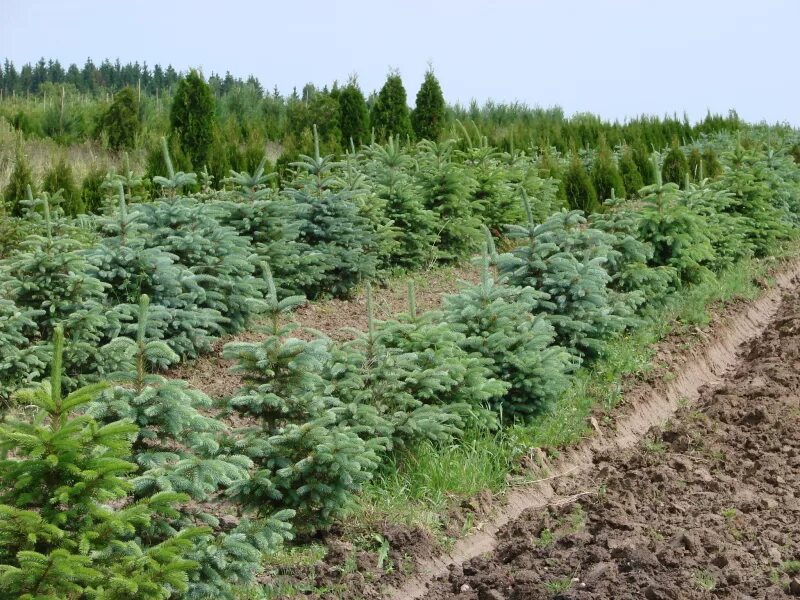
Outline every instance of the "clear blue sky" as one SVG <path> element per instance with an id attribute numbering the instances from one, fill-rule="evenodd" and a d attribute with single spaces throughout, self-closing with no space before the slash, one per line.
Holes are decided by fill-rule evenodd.
<path id="1" fill-rule="evenodd" d="M 612 119 L 644 113 L 659 114 L 686 111 L 692 119 L 734 108 L 747 120 L 786 121 L 800 126 L 800 85 L 797 38 L 800 19 L 800 0 L 586 0 L 582 1 L 464 0 L 347 1 L 330 0 L 226 2 L 151 0 L 0 0 L 0 58 L 7 57 L 19 64 L 43 57 L 82 64 L 86 58 L 169 64 L 180 70 L 200 66 L 206 74 L 229 71 L 238 76 L 256 75 L 267 89 L 276 84 L 283 93 L 310 81 L 321 85 L 356 74 L 365 92 L 379 88 L 389 68 L 399 68 L 412 102 L 430 60 L 449 101 L 518 101 L 542 106 L 561 105 L 568 114 L 587 110 Z"/>

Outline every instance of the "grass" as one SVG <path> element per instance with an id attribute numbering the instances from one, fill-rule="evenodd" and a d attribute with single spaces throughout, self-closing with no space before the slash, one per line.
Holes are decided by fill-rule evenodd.
<path id="1" fill-rule="evenodd" d="M 481 431 L 468 433 L 461 441 L 445 446 L 423 444 L 395 457 L 365 489 L 351 518 L 359 527 L 387 520 L 394 522 L 425 527 L 441 538 L 444 524 L 441 516 L 460 499 L 468 498 L 486 489 L 496 493 L 506 489 L 508 480 L 519 470 L 520 458 L 534 448 L 542 448 L 553 454 L 591 435 L 589 417 L 598 409 L 607 413 L 622 401 L 622 377 L 629 375 L 644 376 L 652 367 L 652 345 L 673 332 L 680 332 L 707 325 L 710 320 L 710 310 L 733 301 L 755 299 L 761 291 L 756 281 L 763 280 L 779 259 L 743 261 L 714 278 L 679 292 L 640 327 L 610 342 L 605 357 L 578 371 L 570 388 L 551 410 L 531 422 L 513 424 L 499 432 Z M 794 256 L 797 251 L 794 246 L 782 253 L 782 257 Z"/>
<path id="2" fill-rule="evenodd" d="M 716 580 L 712 574 L 707 571 L 700 571 L 695 574 L 695 581 L 697 585 L 701 590 L 710 592 L 714 590 L 717 584 Z"/>

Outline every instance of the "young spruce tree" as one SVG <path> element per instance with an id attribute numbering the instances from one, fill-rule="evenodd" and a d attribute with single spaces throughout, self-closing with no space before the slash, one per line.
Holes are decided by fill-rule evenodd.
<path id="1" fill-rule="evenodd" d="M 134 500 L 130 496 L 131 484 L 126 478 L 136 467 L 125 458 L 130 455 L 130 440 L 137 426 L 120 420 L 103 426 L 81 411 L 106 385 L 94 384 L 63 396 L 62 377 L 63 330 L 56 326 L 54 333 L 51 378 L 33 389 L 20 393 L 20 401 L 33 409 L 28 420 L 9 419 L 0 426 L 0 554 L 0 587 L 7 598 L 140 598 L 146 600 L 164 600 L 187 591 L 189 574 L 199 566 L 186 558 L 196 538 L 209 530 L 196 527 L 184 529 L 165 541 L 152 543 L 144 533 L 155 521 L 176 516 L 175 503 L 187 500 L 186 496 L 168 491 Z"/>

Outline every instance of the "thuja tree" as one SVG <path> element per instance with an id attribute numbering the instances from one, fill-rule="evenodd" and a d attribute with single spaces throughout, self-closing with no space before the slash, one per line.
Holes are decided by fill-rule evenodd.
<path id="1" fill-rule="evenodd" d="M 437 257 L 444 260 L 454 260 L 467 255 L 478 248 L 482 240 L 481 221 L 472 200 L 475 182 L 463 166 L 453 161 L 451 156 L 453 148 L 452 141 L 437 143 L 425 140 L 417 145 L 420 151 L 418 155 L 419 171 L 417 175 L 425 206 L 437 216 L 437 226 L 438 240 L 436 244 Z"/>
<path id="2" fill-rule="evenodd" d="M 45 173 L 42 183 L 42 189 L 50 192 L 51 196 L 60 192 L 60 206 L 66 215 L 74 216 L 85 212 L 85 207 L 80 192 L 75 181 L 72 169 L 66 161 L 65 155 L 62 155 L 53 167 Z"/>
<path id="3" fill-rule="evenodd" d="M 581 210 L 587 213 L 591 213 L 597 211 L 600 206 L 597 196 L 597 192 L 594 187 L 584 165 L 579 156 L 575 153 L 571 158 L 569 166 L 564 175 L 563 183 L 565 190 L 567 200 L 570 208 Z"/>
<path id="4" fill-rule="evenodd" d="M 623 185 L 627 195 L 632 196 L 637 195 L 639 190 L 644 186 L 644 181 L 642 175 L 639 170 L 634 157 L 634 152 L 630 146 L 625 146 L 622 151 L 619 163 L 619 170 L 623 181 Z"/>
<path id="5" fill-rule="evenodd" d="M 415 108 L 411 115 L 412 126 L 417 139 L 424 140 L 439 141 L 444 128 L 445 114 L 445 103 L 440 84 L 430 67 L 426 72 L 424 80 L 417 94 Z"/>
<path id="6" fill-rule="evenodd" d="M 22 146 L 21 139 L 19 139 L 16 144 L 14 165 L 8 185 L 3 191 L 3 196 L 9 212 L 13 216 L 18 217 L 23 215 L 24 207 L 23 201 L 27 198 L 28 188 L 35 189 L 31 168 L 23 151 Z"/>
<path id="7" fill-rule="evenodd" d="M 484 264 L 480 283 L 466 285 L 459 294 L 444 297 L 444 316 L 454 329 L 463 335 L 462 348 L 486 359 L 495 377 L 510 386 L 501 399 L 492 406 L 505 417 L 529 417 L 540 413 L 559 397 L 568 384 L 567 374 L 576 364 L 564 348 L 554 345 L 555 332 L 551 324 L 542 316 L 534 315 L 546 295 L 529 287 L 512 287 L 494 281 L 489 272 L 488 258 L 484 257 Z"/>
<path id="8" fill-rule="evenodd" d="M 598 200 L 601 202 L 614 196 L 621 198 L 626 196 L 626 189 L 612 152 L 604 138 L 602 138 L 596 155 L 592 163 L 591 179 L 597 194 Z"/>
<path id="9" fill-rule="evenodd" d="M 189 575 L 198 565 L 186 558 L 193 546 L 193 540 L 208 531 L 202 528 L 183 529 L 165 541 L 152 543 L 143 533 L 157 520 L 176 516 L 175 503 L 186 500 L 182 494 L 162 493 L 133 500 L 130 496 L 131 484 L 126 477 L 136 467 L 125 459 L 130 455 L 130 436 L 136 432 L 136 426 L 123 420 L 101 425 L 81 411 L 104 387 L 103 383 L 81 388 L 64 397 L 62 389 L 62 357 L 64 337 L 60 327 L 54 328 L 53 357 L 50 379 L 20 395 L 20 400 L 33 409 L 30 420 L 9 419 L 0 426 L 0 545 L 0 588 L 5 596 L 17 598 L 136 598 L 164 600 L 187 591 Z"/>
<path id="10" fill-rule="evenodd" d="M 351 141 L 357 145 L 369 142 L 370 129 L 369 122 L 369 113 L 365 98 L 355 78 L 352 78 L 339 94 L 339 114 L 342 139 L 341 144 L 343 149 L 349 147 Z"/>
<path id="11" fill-rule="evenodd" d="M 661 171 L 661 178 L 666 183 L 673 183 L 682 186 L 685 184 L 687 174 L 689 173 L 689 165 L 686 157 L 676 138 L 664 158 Z"/>
<path id="12" fill-rule="evenodd" d="M 603 352 L 606 340 L 631 324 L 631 305 L 624 296 L 619 296 L 610 290 L 611 276 L 605 267 L 611 251 L 611 235 L 585 226 L 586 220 L 579 211 L 556 213 L 539 225 L 535 223 L 527 197 L 523 190 L 523 204 L 529 219 L 527 225 L 509 226 L 508 237 L 526 242 L 497 258 L 498 270 L 510 285 L 531 287 L 544 293 L 548 301 L 540 303 L 539 310 L 548 313 L 557 333 L 557 342 L 582 356 L 595 356 Z"/>
<path id="13" fill-rule="evenodd" d="M 331 155 L 321 156 L 319 150 L 319 142 L 315 128 L 314 156 L 301 155 L 301 161 L 292 164 L 303 174 L 297 182 L 299 189 L 288 191 L 303 208 L 305 217 L 300 228 L 300 240 L 318 252 L 322 260 L 323 274 L 318 283 L 306 290 L 310 296 L 332 295 L 338 297 L 347 297 L 359 282 L 371 279 L 376 273 L 377 261 L 375 256 L 370 250 L 376 244 L 370 222 L 358 212 L 358 208 L 351 200 L 351 194 L 346 191 L 333 192 L 332 187 L 335 182 L 332 171 L 336 165 Z"/>
<path id="14" fill-rule="evenodd" d="M 385 83 L 379 92 L 371 109 L 370 121 L 377 140 L 383 141 L 394 135 L 404 140 L 412 135 L 412 130 L 406 92 L 399 73 L 393 72 L 388 75 Z"/>
<path id="15" fill-rule="evenodd" d="M 140 466 L 141 474 L 132 480 L 136 497 L 162 492 L 178 492 L 187 494 L 192 503 L 178 505 L 179 517 L 152 529 L 150 537 L 166 538 L 191 525 L 200 522 L 213 528 L 213 535 L 202 535 L 195 539 L 188 557 L 197 562 L 199 568 L 191 575 L 186 597 L 191 598 L 216 597 L 233 599 L 236 586 L 250 584 L 262 569 L 263 553 L 275 550 L 290 533 L 287 521 L 293 514 L 286 512 L 261 520 L 242 519 L 232 528 L 223 528 L 219 515 L 201 509 L 236 482 L 248 479 L 251 462 L 246 456 L 230 454 L 218 441 L 229 430 L 224 423 L 207 415 L 212 403 L 207 396 L 191 388 L 183 381 L 168 379 L 151 371 L 177 361 L 178 357 L 163 341 L 148 339 L 148 298 L 144 295 L 140 301 L 136 338 L 115 338 L 103 351 L 115 358 L 119 369 L 109 376 L 115 385 L 87 407 L 86 413 L 103 422 L 122 420 L 132 422 L 140 428 L 132 445 L 132 460 Z"/>
<path id="16" fill-rule="evenodd" d="M 139 118 L 139 109 L 136 96 L 132 88 L 126 87 L 116 93 L 112 102 L 103 114 L 100 121 L 99 127 L 107 137 L 109 148 L 116 151 L 124 150 L 133 148 L 141 126 Z"/>
<path id="17" fill-rule="evenodd" d="M 338 423 L 335 400 L 326 395 L 326 383 L 320 375 L 328 359 L 327 342 L 319 339 L 308 342 L 292 337 L 293 325 L 282 323 L 291 311 L 304 301 L 302 297 L 290 297 L 279 300 L 271 276 L 267 270 L 268 293 L 263 310 L 268 323 L 265 330 L 267 337 L 261 343 L 233 343 L 225 345 L 224 356 L 237 361 L 234 370 L 244 376 L 247 386 L 228 401 L 230 409 L 248 417 L 253 424 L 236 432 L 237 447 L 256 464 L 250 479 L 233 485 L 229 491 L 234 500 L 261 515 L 284 509 L 297 510 L 295 525 L 299 530 L 307 531 L 326 526 L 349 505 L 351 497 L 370 476 L 378 461 L 375 451 L 351 428 Z"/>
<path id="18" fill-rule="evenodd" d="M 170 111 L 170 128 L 177 136 L 181 148 L 194 166 L 199 168 L 206 163 L 209 149 L 213 140 L 213 130 L 215 117 L 213 95 L 211 89 L 196 70 L 192 70 L 178 83 Z"/>
<path id="19" fill-rule="evenodd" d="M 422 202 L 422 194 L 418 186 L 409 173 L 413 160 L 394 137 L 390 137 L 385 144 L 374 144 L 366 151 L 369 159 L 366 169 L 370 182 L 376 196 L 385 203 L 385 215 L 391 222 L 393 237 L 396 242 L 393 253 L 389 258 L 390 265 L 405 269 L 417 268 L 433 259 L 433 246 L 436 239 L 436 228 L 437 218 L 434 212 L 425 208 Z"/>

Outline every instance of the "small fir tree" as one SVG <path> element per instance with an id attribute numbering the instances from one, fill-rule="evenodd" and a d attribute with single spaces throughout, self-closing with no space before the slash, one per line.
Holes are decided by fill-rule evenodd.
<path id="1" fill-rule="evenodd" d="M 55 327 L 51 378 L 35 388 L 20 394 L 20 401 L 36 409 L 30 421 L 9 420 L 0 426 L 0 515 L 0 588 L 11 598 L 69 598 L 73 597 L 136 598 L 164 600 L 187 591 L 189 574 L 198 564 L 186 559 L 194 539 L 208 531 L 202 528 L 185 528 L 161 543 L 152 543 L 143 534 L 155 520 L 175 517 L 174 504 L 187 498 L 176 493 L 161 493 L 134 501 L 129 496 L 131 485 L 125 477 L 136 467 L 125 459 L 130 453 L 130 436 L 136 432 L 135 424 L 118 421 L 103 426 L 79 411 L 103 389 L 104 383 L 88 386 L 62 396 L 62 357 L 64 338 L 61 328 Z"/>
<path id="2" fill-rule="evenodd" d="M 436 256 L 444 261 L 452 261 L 468 255 L 479 247 L 482 240 L 481 222 L 471 198 L 476 183 L 463 167 L 453 161 L 451 157 L 453 146 L 452 142 L 437 143 L 425 140 L 418 144 L 420 152 L 418 177 L 425 207 L 437 216 L 438 241 L 436 245 Z"/>
<path id="3" fill-rule="evenodd" d="M 566 349 L 554 345 L 555 331 L 544 317 L 532 315 L 546 295 L 528 287 L 511 287 L 494 281 L 489 272 L 488 259 L 485 255 L 480 284 L 465 285 L 461 293 L 444 298 L 444 316 L 455 330 L 465 336 L 462 346 L 465 350 L 487 359 L 495 377 L 510 386 L 495 409 L 505 417 L 530 417 L 542 412 L 561 395 L 568 382 L 567 374 L 575 365 Z"/>
<path id="4" fill-rule="evenodd" d="M 268 287 L 265 314 L 268 319 L 267 338 L 259 343 L 233 343 L 225 345 L 224 356 L 237 361 L 235 371 L 244 374 L 247 386 L 228 402 L 232 410 L 256 419 L 255 424 L 237 431 L 237 445 L 257 466 L 249 481 L 232 486 L 229 493 L 236 501 L 260 514 L 285 509 L 297 510 L 296 526 L 304 532 L 325 526 L 347 506 L 351 496 L 370 477 L 378 462 L 376 454 L 351 428 L 339 425 L 334 400 L 325 394 L 326 383 L 320 374 L 328 358 L 326 341 L 318 339 L 308 342 L 289 336 L 295 327 L 281 323 L 288 313 L 305 300 L 301 297 L 291 297 L 279 300 L 268 269 L 266 275 Z"/>
<path id="5" fill-rule="evenodd" d="M 389 265 L 405 269 L 417 268 L 433 259 L 437 219 L 435 213 L 425 208 L 422 201 L 422 194 L 416 182 L 410 174 L 412 159 L 395 138 L 390 137 L 384 145 L 376 143 L 369 147 L 368 154 L 370 160 L 366 168 L 371 185 L 375 189 L 377 198 L 385 204 L 385 216 L 391 223 L 393 238 L 396 242 L 392 255 L 388 257 Z"/>
<path id="6" fill-rule="evenodd" d="M 315 143 L 314 156 L 301 155 L 301 161 L 292 164 L 304 174 L 298 182 L 300 189 L 289 191 L 303 209 L 305 218 L 301 225 L 301 241 L 320 253 L 323 260 L 323 275 L 319 283 L 305 291 L 311 296 L 332 295 L 336 297 L 348 297 L 359 283 L 374 277 L 377 266 L 377 258 L 369 250 L 376 246 L 369 221 L 359 214 L 358 208 L 351 200 L 351 194 L 344 191 L 334 192 L 332 188 L 336 181 L 331 172 L 337 166 L 332 155 L 320 156 L 319 141 L 315 128 Z"/>

